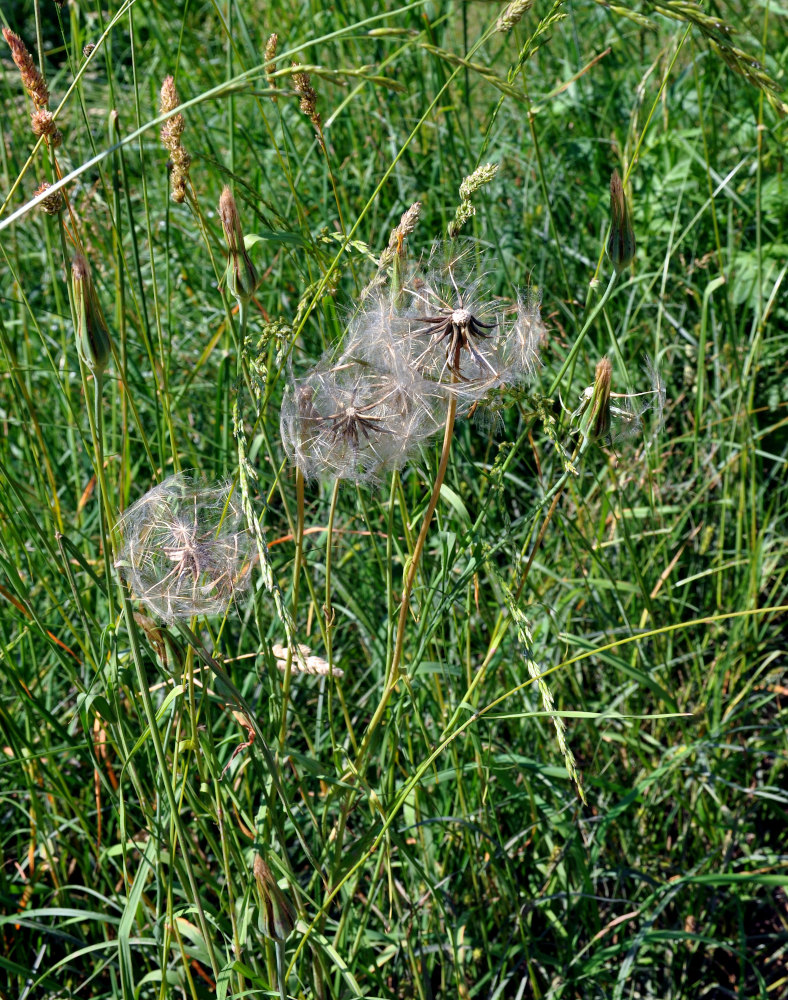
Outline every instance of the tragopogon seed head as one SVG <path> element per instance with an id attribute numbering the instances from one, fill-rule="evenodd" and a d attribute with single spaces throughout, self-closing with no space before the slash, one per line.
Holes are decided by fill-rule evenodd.
<path id="1" fill-rule="evenodd" d="M 245 527 L 240 500 L 236 498 L 229 483 L 208 483 L 180 473 L 170 477 L 147 493 L 124 512 L 116 527 L 120 552 L 116 565 L 134 595 L 151 611 L 169 623 L 196 615 L 225 613 L 234 595 L 249 585 L 252 545 Z"/>
<path id="2" fill-rule="evenodd" d="M 346 352 L 336 361 L 325 358 L 303 378 L 290 381 L 283 402 L 280 421 L 282 439 L 288 454 L 306 478 L 336 478 L 362 482 L 376 481 L 384 472 L 401 467 L 416 444 L 434 431 L 436 424 L 433 416 L 413 385 Z"/>
<path id="3" fill-rule="evenodd" d="M 405 313 L 411 350 L 411 362 L 421 375 L 464 401 L 477 403 L 506 384 L 507 360 L 501 353 L 509 329 L 498 303 L 486 289 L 485 261 L 482 253 L 473 241 L 434 243 L 427 265 L 416 267 L 409 277 L 404 289 L 408 304 Z"/>

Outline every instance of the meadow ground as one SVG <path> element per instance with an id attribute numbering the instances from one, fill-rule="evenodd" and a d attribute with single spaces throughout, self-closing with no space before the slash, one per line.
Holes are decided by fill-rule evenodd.
<path id="1" fill-rule="evenodd" d="M 0 236 L 0 560 L 0 962 L 3 999 L 295 996 L 299 998 L 788 998 L 786 684 L 788 391 L 788 200 L 784 175 L 788 12 L 781 2 L 695 4 L 684 0 L 411 3 L 65 2 L 3 4 Z"/>

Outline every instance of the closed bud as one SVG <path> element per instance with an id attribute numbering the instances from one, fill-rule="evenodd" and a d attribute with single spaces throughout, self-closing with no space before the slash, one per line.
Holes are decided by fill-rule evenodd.
<path id="1" fill-rule="evenodd" d="M 624 191 L 622 181 L 617 171 L 613 171 L 610 183 L 611 207 L 611 230 L 607 245 L 607 254 L 617 273 L 621 273 L 632 263 L 636 252 L 636 242 L 629 208 Z"/>
<path id="2" fill-rule="evenodd" d="M 228 291 L 240 302 L 249 302 L 258 285 L 258 277 L 246 249 L 240 218 L 235 200 L 230 188 L 226 186 L 222 192 L 219 203 L 219 214 L 228 247 L 228 262 L 226 275 Z"/>
<path id="3" fill-rule="evenodd" d="M 604 357 L 597 363 L 591 401 L 591 410 L 589 428 L 589 435 L 592 440 L 602 440 L 609 434 L 611 421 L 610 408 L 612 365 L 608 358 Z"/>
<path id="4" fill-rule="evenodd" d="M 258 924 L 260 932 L 266 937 L 276 941 L 285 941 L 293 929 L 296 919 L 296 913 L 291 903 L 280 888 L 269 867 L 259 854 L 254 857 L 253 868 L 260 906 Z"/>
<path id="5" fill-rule="evenodd" d="M 72 277 L 74 301 L 77 323 L 77 348 L 81 359 L 85 366 L 96 375 L 102 374 L 108 363 L 111 352 L 109 334 L 92 280 L 87 259 L 79 252 L 72 261 Z"/>

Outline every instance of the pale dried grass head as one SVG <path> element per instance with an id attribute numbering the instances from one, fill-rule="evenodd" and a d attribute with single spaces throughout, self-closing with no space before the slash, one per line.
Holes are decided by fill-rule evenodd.
<path id="1" fill-rule="evenodd" d="M 169 623 L 199 615 L 224 614 L 233 597 L 249 585 L 252 548 L 239 498 L 235 497 L 230 483 L 208 483 L 180 472 L 149 491 L 124 512 L 116 527 L 120 547 L 116 566 L 133 593 L 148 609 Z"/>

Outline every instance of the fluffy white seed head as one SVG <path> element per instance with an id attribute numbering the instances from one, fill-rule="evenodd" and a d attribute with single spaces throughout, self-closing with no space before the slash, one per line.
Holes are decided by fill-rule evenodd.
<path id="1" fill-rule="evenodd" d="M 240 503 L 233 494 L 230 483 L 208 483 L 180 472 L 149 491 L 124 512 L 116 528 L 120 544 L 119 556 L 116 565 L 134 595 L 152 612 L 169 623 L 196 615 L 223 614 L 234 595 L 249 584 L 252 548 Z"/>
<path id="2" fill-rule="evenodd" d="M 340 478 L 360 483 L 378 480 L 384 473 L 401 467 L 418 442 L 433 433 L 437 427 L 435 416 L 427 403 L 420 397 L 412 379 L 378 368 L 361 358 L 345 353 L 335 362 L 325 358 L 303 378 L 291 380 L 284 397 L 280 421 L 282 439 L 288 454 L 306 478 Z"/>

